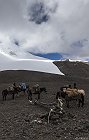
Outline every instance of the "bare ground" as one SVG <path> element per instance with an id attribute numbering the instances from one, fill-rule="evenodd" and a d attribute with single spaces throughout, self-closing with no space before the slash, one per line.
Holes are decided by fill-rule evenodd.
<path id="1" fill-rule="evenodd" d="M 28 101 L 27 96 L 26 94 L 20 93 L 19 96 L 15 96 L 15 100 L 12 100 L 10 95 L 7 97 L 7 101 L 3 102 L 1 94 L 0 95 L 0 140 L 89 140 L 89 65 L 85 65 L 84 63 L 78 63 L 80 62 L 74 63 L 76 62 L 72 63 L 65 61 L 67 62 L 56 62 L 56 64 L 66 76 L 62 76 L 49 74 L 35 72 L 23 71 L 10 71 L 0 72 L 0 90 L 2 93 L 2 90 L 6 88 L 14 82 L 21 83 L 19 82 L 24 82 L 28 83 L 32 86 L 37 83 L 42 87 L 46 87 L 48 92 L 47 94 L 42 93 L 40 102 L 45 104 L 32 104 Z M 84 89 L 86 93 L 85 98 L 85 104 L 83 108 L 81 106 L 79 109 L 76 101 L 71 101 L 70 104 L 70 108 L 67 108 L 64 101 L 63 110 L 64 108 L 64 113 L 62 117 L 54 116 L 50 121 L 48 125 L 47 120 L 47 119 L 40 117 L 49 112 L 51 106 L 49 105 L 57 101 L 56 100 L 55 97 L 57 92 L 60 88 L 62 86 L 66 84 L 72 84 L 72 86 L 74 82 L 76 82 L 79 89 Z M 33 98 L 33 102 L 35 101 L 37 97 L 34 94 Z"/>
<path id="2" fill-rule="evenodd" d="M 41 102 L 46 104 L 46 106 L 36 105 L 32 104 L 28 101 L 27 96 L 22 93 L 20 93 L 18 97 L 16 95 L 15 100 L 12 100 L 10 95 L 7 97 L 7 101 L 3 102 L 2 100 L 2 96 L 0 96 L 0 140 L 50 140 L 89 140 L 89 92 L 88 94 L 89 89 L 88 85 L 87 80 L 83 80 L 77 79 L 77 81 L 79 88 L 83 88 L 86 92 L 85 100 L 85 104 L 83 108 L 82 107 L 78 108 L 76 102 L 71 100 L 70 104 L 70 108 L 68 109 L 65 105 L 65 101 L 63 106 L 65 114 L 61 118 L 57 119 L 50 120 L 50 123 L 48 124 L 46 119 L 41 119 L 40 116 L 43 115 L 49 111 L 50 107 L 50 103 L 56 102 L 55 97 L 56 93 L 62 85 L 72 83 L 73 85 L 74 80 L 70 78 L 66 77 L 67 78 L 60 77 L 59 76 L 57 80 L 57 75 L 53 76 L 53 78 L 49 78 L 44 81 L 43 80 L 43 79 L 37 81 L 38 77 L 37 76 L 35 81 L 30 81 L 30 86 L 34 85 L 34 83 L 38 83 L 41 85 L 39 86 L 44 86 L 47 88 L 48 94 L 42 94 L 41 98 Z M 5 87 L 8 87 L 8 85 L 12 84 L 12 80 L 10 83 L 10 80 L 6 79 L 7 80 L 2 82 L 2 78 L 1 80 L 0 85 L 1 92 Z M 36 97 L 34 94 L 33 101 L 34 99 L 35 101 Z M 19 79 L 18 83 L 21 80 Z M 13 80 L 15 80 L 15 76 Z M 28 82 L 28 77 L 27 80 Z"/>

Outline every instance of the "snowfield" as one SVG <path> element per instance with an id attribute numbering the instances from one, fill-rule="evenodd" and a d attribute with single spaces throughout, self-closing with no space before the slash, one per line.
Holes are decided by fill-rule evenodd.
<path id="1" fill-rule="evenodd" d="M 33 59 L 24 59 L 13 57 L 7 54 L 1 53 L 0 54 L 0 71 L 9 70 L 27 70 L 36 71 L 50 73 L 62 75 L 65 75 L 56 67 L 58 66 L 55 66 L 52 62 L 52 61 L 44 59 L 42 61 L 41 57 L 39 60 L 39 57 L 35 57 L 33 54 L 33 57 L 31 53 L 32 58 L 35 58 Z"/>

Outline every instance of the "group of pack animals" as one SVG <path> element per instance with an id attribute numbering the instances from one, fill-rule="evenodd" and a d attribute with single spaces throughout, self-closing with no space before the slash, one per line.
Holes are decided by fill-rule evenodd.
<path id="1" fill-rule="evenodd" d="M 69 109 L 69 103 L 71 100 L 75 100 L 78 101 L 78 107 L 82 106 L 83 108 L 84 104 L 84 100 L 85 92 L 83 89 L 79 89 L 76 87 L 76 83 L 74 83 L 74 87 L 72 88 L 71 89 L 71 85 L 67 86 L 64 86 L 60 88 L 60 89 L 56 94 L 56 99 L 58 100 L 60 98 L 64 98 L 66 102 L 66 105 Z M 3 101 L 6 100 L 7 95 L 10 95 L 8 94 L 12 95 L 12 99 L 14 99 L 16 93 L 18 95 L 19 92 L 23 91 L 24 93 L 27 92 L 28 96 L 28 98 L 31 102 L 32 100 L 32 95 L 34 94 L 38 94 L 38 101 L 40 98 L 40 94 L 43 92 L 47 93 L 47 91 L 45 87 L 39 88 L 39 85 L 37 84 L 31 88 L 28 86 L 27 85 L 25 89 L 24 89 L 20 86 L 16 86 L 14 82 L 14 84 L 13 89 L 9 90 L 11 89 L 4 89 L 2 92 Z"/>
<path id="2" fill-rule="evenodd" d="M 28 85 L 24 85 L 27 86 L 25 88 L 22 86 L 21 85 L 17 86 L 16 87 L 16 83 L 14 83 L 13 86 L 10 87 L 5 89 L 2 91 L 2 95 L 3 101 L 5 101 L 7 97 L 7 95 L 12 95 L 12 99 L 16 98 L 15 97 L 15 95 L 19 95 L 20 92 L 22 92 L 26 93 L 26 91 L 28 95 L 28 99 L 32 100 L 30 99 L 32 99 L 32 95 L 34 94 L 38 94 L 38 99 L 40 99 L 40 94 L 43 92 L 47 93 L 46 89 L 47 88 L 43 87 L 40 88 L 38 84 L 34 85 L 31 89 Z"/>

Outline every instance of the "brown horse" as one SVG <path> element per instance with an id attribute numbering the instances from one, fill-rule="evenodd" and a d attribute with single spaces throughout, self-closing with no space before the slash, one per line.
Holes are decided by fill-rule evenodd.
<path id="1" fill-rule="evenodd" d="M 59 90 L 61 91 L 57 92 L 56 99 L 59 97 L 60 98 L 61 97 L 65 99 L 67 107 L 69 107 L 69 103 L 71 100 L 75 100 L 78 101 L 78 106 L 79 108 L 81 104 L 83 108 L 84 104 L 84 100 L 85 92 L 82 88 L 81 90 L 79 89 L 63 88 L 63 90 Z"/>

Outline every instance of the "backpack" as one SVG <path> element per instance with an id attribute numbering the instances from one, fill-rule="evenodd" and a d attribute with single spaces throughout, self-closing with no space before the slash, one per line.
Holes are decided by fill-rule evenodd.
<path id="1" fill-rule="evenodd" d="M 21 83 L 21 89 L 25 89 L 24 90 L 26 89 L 26 84 L 25 83 Z"/>

